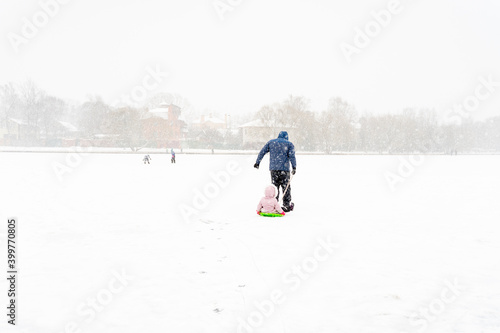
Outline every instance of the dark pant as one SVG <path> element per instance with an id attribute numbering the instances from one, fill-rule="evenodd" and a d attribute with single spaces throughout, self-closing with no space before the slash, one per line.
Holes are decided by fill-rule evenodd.
<path id="1" fill-rule="evenodd" d="M 280 189 L 281 187 L 281 192 L 284 192 L 289 181 L 290 177 L 290 172 L 277 170 L 271 170 L 271 176 L 272 184 L 278 188 L 278 193 L 276 198 L 279 202 Z M 292 199 L 291 196 L 291 187 L 290 185 L 284 194 L 283 201 L 283 206 L 285 207 L 289 207 Z"/>

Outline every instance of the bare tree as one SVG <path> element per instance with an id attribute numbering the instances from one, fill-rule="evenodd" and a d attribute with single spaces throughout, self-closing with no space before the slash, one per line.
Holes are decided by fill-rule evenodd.
<path id="1" fill-rule="evenodd" d="M 314 124 L 315 126 L 314 114 L 308 110 L 309 101 L 303 97 L 291 95 L 282 102 L 264 106 L 257 112 L 257 118 L 268 128 L 270 133 L 272 133 L 272 137 L 276 137 L 280 131 L 285 130 L 289 131 L 291 136 L 298 147 L 306 147 L 311 148 L 314 141 Z"/>
<path id="2" fill-rule="evenodd" d="M 101 97 L 95 96 L 89 96 L 87 101 L 82 104 L 79 109 L 78 120 L 79 126 L 86 135 L 90 136 L 110 130 L 111 124 L 110 126 L 108 115 L 111 109 L 111 107 L 104 102 Z"/>
<path id="3" fill-rule="evenodd" d="M 52 136 L 55 136 L 60 126 L 57 121 L 61 119 L 66 109 L 66 104 L 63 100 L 53 96 L 47 95 L 44 92 L 41 97 L 40 106 L 40 122 L 44 132 L 45 137 L 48 139 Z"/>
<path id="4" fill-rule="evenodd" d="M 284 117 L 283 124 L 289 130 L 297 149 L 315 150 L 317 142 L 317 121 L 314 113 L 308 110 L 310 102 L 304 97 L 290 95 L 282 104 L 281 108 L 283 117 Z"/>
<path id="5" fill-rule="evenodd" d="M 353 106 L 340 98 L 331 98 L 327 110 L 321 114 L 319 128 L 320 128 L 321 138 L 325 152 L 330 153 L 334 150 L 351 150 L 355 147 L 357 127 L 357 114 Z"/>
<path id="6" fill-rule="evenodd" d="M 279 114 L 280 113 L 279 108 L 281 107 L 277 104 L 271 105 L 266 105 L 261 108 L 257 113 L 257 117 L 262 123 L 264 127 L 263 130 L 265 134 L 270 133 L 274 138 L 277 134 L 276 132 L 278 128 L 282 126 L 281 121 Z"/>
<path id="7" fill-rule="evenodd" d="M 9 137 L 12 135 L 12 131 L 10 119 L 19 116 L 19 112 L 21 101 L 18 93 L 13 83 L 10 83 L 0 86 L 0 105 L 2 112 L 1 123 L 4 123 L 7 133 Z"/>
<path id="8" fill-rule="evenodd" d="M 133 151 L 138 151 L 149 143 L 143 138 L 140 120 L 142 114 L 146 111 L 140 109 L 129 107 L 124 107 L 118 109 L 112 110 L 109 114 L 112 132 L 111 133 L 119 135 L 119 137 L 122 143 Z"/>
<path id="9" fill-rule="evenodd" d="M 23 120 L 26 122 L 26 129 L 25 138 L 28 143 L 34 144 L 38 140 L 40 131 L 39 126 L 40 115 L 42 98 L 44 94 L 42 90 L 38 88 L 32 80 L 27 80 L 21 85 L 20 90 L 20 94 L 22 105 Z"/>

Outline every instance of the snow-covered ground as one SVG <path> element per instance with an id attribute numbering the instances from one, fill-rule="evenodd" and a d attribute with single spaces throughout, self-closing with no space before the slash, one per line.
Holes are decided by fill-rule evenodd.
<path id="1" fill-rule="evenodd" d="M 266 218 L 255 215 L 255 208 L 270 180 L 267 156 L 258 171 L 252 168 L 256 156 L 234 155 L 177 155 L 177 164 L 170 164 L 170 154 L 154 154 L 150 166 L 142 163 L 142 154 L 92 154 L 0 153 L 0 219 L 5 222 L 14 215 L 19 220 L 19 265 L 18 326 L 6 325 L 7 280 L 0 281 L 1 332 L 67 333 L 207 332 L 214 333 L 237 332 L 303 333 L 368 332 L 456 332 L 487 333 L 500 332 L 500 156 L 428 156 L 421 158 L 405 156 L 298 156 L 298 172 L 292 182 L 292 195 L 297 209 L 282 218 Z M 0 226 L 0 266 L 6 275 L 6 222 Z"/>

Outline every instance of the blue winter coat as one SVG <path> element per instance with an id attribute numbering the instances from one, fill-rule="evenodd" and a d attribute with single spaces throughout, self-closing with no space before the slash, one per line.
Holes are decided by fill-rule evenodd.
<path id="1" fill-rule="evenodd" d="M 290 171 L 290 161 L 294 170 L 296 167 L 295 149 L 293 144 L 288 139 L 288 133 L 285 131 L 281 131 L 277 139 L 270 140 L 261 150 L 257 158 L 256 164 L 259 164 L 263 158 L 266 153 L 270 152 L 270 161 L 269 170 L 273 170 Z"/>

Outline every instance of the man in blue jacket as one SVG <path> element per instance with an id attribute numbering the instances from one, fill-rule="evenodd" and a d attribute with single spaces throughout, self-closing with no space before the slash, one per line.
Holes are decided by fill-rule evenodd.
<path id="1" fill-rule="evenodd" d="M 284 192 L 290 179 L 290 162 L 292 166 L 292 174 L 294 175 L 296 171 L 296 162 L 294 145 L 288 139 L 288 134 L 285 130 L 279 133 L 278 138 L 268 141 L 261 150 L 254 165 L 254 167 L 258 169 L 261 162 L 265 154 L 270 153 L 270 164 L 269 168 L 271 175 L 272 184 L 278 188 L 278 194 L 276 198 L 279 202 L 279 190 L 281 186 L 282 192 Z M 293 210 L 294 206 L 291 196 L 291 186 L 289 186 L 283 197 L 283 205 L 282 209 L 286 212 Z"/>

